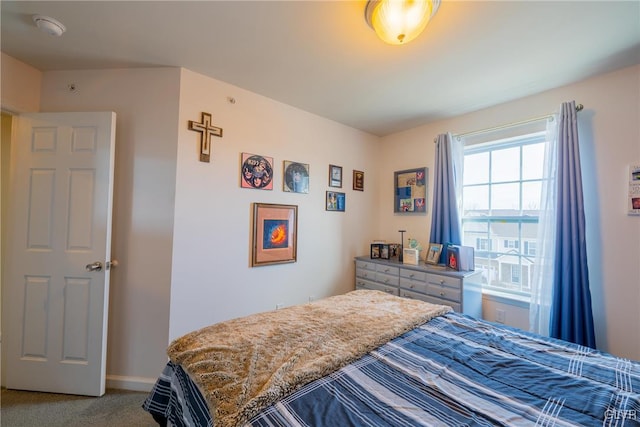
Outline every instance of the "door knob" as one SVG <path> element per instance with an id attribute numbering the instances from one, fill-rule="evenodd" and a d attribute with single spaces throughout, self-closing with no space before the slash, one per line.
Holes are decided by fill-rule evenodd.
<path id="1" fill-rule="evenodd" d="M 87 264 L 85 268 L 86 268 L 87 271 L 101 271 L 103 266 L 101 262 L 99 261 L 97 261 L 90 264 Z"/>

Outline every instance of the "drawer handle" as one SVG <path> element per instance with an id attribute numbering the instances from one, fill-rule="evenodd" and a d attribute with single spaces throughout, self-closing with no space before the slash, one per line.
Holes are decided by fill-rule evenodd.
<path id="1" fill-rule="evenodd" d="M 385 292 L 389 293 L 393 293 L 394 291 L 391 289 L 385 289 Z"/>
<path id="2" fill-rule="evenodd" d="M 414 274 L 410 274 L 409 277 L 412 278 L 414 277 Z"/>
<path id="3" fill-rule="evenodd" d="M 390 271 L 389 268 L 387 268 L 383 271 L 385 272 L 389 272 Z"/>
<path id="4" fill-rule="evenodd" d="M 388 283 L 389 281 L 389 279 L 385 279 L 385 283 Z"/>
<path id="5" fill-rule="evenodd" d="M 415 287 L 416 286 L 412 284 L 411 286 L 410 284 L 410 289 L 414 289 Z"/>
<path id="6" fill-rule="evenodd" d="M 444 292 L 440 292 L 440 296 L 445 296 L 445 293 Z"/>
<path id="7" fill-rule="evenodd" d="M 440 280 L 440 284 L 442 285 L 446 282 L 444 280 Z"/>

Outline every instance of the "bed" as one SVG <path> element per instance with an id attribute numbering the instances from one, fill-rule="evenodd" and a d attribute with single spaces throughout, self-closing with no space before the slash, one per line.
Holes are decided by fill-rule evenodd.
<path id="1" fill-rule="evenodd" d="M 311 303 L 224 322 L 193 332 L 175 340 L 168 349 L 169 360 L 143 406 L 160 425 L 187 426 L 439 426 L 534 426 L 640 426 L 640 363 L 558 340 L 543 337 L 454 312 L 448 307 L 392 296 L 379 291 L 358 290 Z"/>

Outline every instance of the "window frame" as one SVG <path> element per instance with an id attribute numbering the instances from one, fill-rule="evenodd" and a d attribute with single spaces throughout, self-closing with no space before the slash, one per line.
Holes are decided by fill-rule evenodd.
<path id="1" fill-rule="evenodd" d="M 537 226 L 539 218 L 539 210 L 525 209 L 524 202 L 524 184 L 534 182 L 543 184 L 543 177 L 524 178 L 524 156 L 523 147 L 535 144 L 545 144 L 547 134 L 543 131 L 528 132 L 502 139 L 495 138 L 475 144 L 463 145 L 463 156 L 481 153 L 489 153 L 487 176 L 485 181 L 479 181 L 468 184 L 462 183 L 463 197 L 466 189 L 482 186 L 486 186 L 488 190 L 487 209 L 480 209 L 465 211 L 463 199 L 461 214 L 463 244 L 473 241 L 476 267 L 483 271 L 483 291 L 493 291 L 513 296 L 521 299 L 530 297 L 533 267 L 535 262 L 535 251 L 537 244 Z M 519 167 L 517 180 L 493 180 L 493 151 L 505 149 L 519 147 Z M 492 186 L 505 183 L 518 184 L 518 209 L 511 215 L 492 215 L 497 211 L 509 211 L 505 209 L 494 209 L 492 205 Z M 497 235 L 492 228 L 492 224 L 515 224 L 517 228 L 517 236 Z M 536 232 L 524 236 L 523 227 L 536 223 Z M 513 283 L 513 268 L 518 269 L 518 284 Z M 488 250 L 480 248 L 479 241 L 488 241 Z M 500 272 L 504 265 L 509 265 L 509 274 Z M 477 225 L 486 224 L 484 232 Z M 475 223 L 476 230 L 470 230 L 469 226 Z M 505 262 L 513 259 L 518 262 Z M 529 253 L 533 245 L 533 254 Z M 494 279 L 503 278 L 499 281 Z"/>

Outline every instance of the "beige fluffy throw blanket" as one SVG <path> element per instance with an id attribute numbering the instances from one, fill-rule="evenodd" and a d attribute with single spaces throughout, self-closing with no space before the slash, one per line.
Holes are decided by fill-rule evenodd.
<path id="1" fill-rule="evenodd" d="M 253 315 L 216 324 L 188 334 L 174 341 L 167 350 L 171 361 L 181 365 L 199 387 L 207 402 L 216 427 L 240 426 L 263 409 L 307 383 L 333 372 L 396 337 L 437 316 L 450 311 L 449 307 L 393 296 L 377 291 L 360 290 L 310 303 Z"/>

